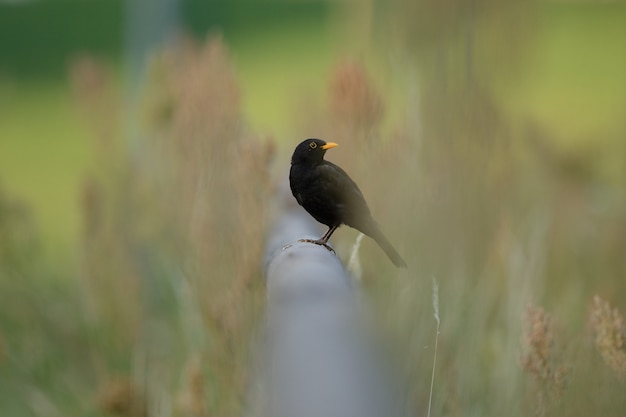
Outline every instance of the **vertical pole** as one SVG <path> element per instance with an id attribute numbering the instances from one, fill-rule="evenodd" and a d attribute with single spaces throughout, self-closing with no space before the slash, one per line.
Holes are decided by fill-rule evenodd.
<path id="1" fill-rule="evenodd" d="M 173 40 L 179 28 L 180 20 L 180 0 L 127 0 L 125 15 L 125 68 L 127 88 L 125 89 L 127 93 L 125 119 L 127 135 L 132 156 L 137 152 L 140 131 L 138 127 L 140 95 L 145 80 L 146 70 L 151 54 Z"/>

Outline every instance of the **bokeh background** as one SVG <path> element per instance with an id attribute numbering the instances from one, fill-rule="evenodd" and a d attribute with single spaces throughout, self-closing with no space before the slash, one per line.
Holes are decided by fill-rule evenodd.
<path id="1" fill-rule="evenodd" d="M 626 5 L 620 1 L 538 0 L 524 2 L 482 0 L 340 1 L 62 0 L 0 1 L 0 414 L 8 416 L 55 416 L 240 415 L 248 408 L 249 360 L 264 302 L 262 267 L 263 247 L 294 146 L 306 137 L 321 137 L 341 144 L 327 156 L 344 167 L 361 186 L 380 225 L 410 265 L 399 273 L 372 242 L 364 242 L 362 284 L 375 305 L 406 376 L 409 408 L 423 416 L 427 406 L 436 325 L 432 305 L 433 277 L 438 281 L 441 327 L 431 415 L 463 416 L 589 415 L 624 416 L 626 410 Z M 333 238 L 339 256 L 347 257 L 357 232 L 343 227 Z"/>

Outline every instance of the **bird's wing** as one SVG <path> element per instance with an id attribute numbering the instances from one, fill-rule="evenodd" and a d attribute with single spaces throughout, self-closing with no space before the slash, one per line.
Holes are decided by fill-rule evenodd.
<path id="1" fill-rule="evenodd" d="M 328 161 L 324 161 L 318 168 L 321 180 L 328 184 L 326 191 L 329 197 L 345 215 L 355 218 L 365 217 L 367 218 L 371 217 L 369 209 L 365 199 L 362 193 L 357 185 L 342 168 Z"/>

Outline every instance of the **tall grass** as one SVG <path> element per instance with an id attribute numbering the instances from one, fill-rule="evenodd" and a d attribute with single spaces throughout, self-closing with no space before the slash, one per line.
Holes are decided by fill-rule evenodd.
<path id="1" fill-rule="evenodd" d="M 272 149 L 270 142 L 247 133 L 239 109 L 239 92 L 227 51 L 218 38 L 200 44 L 188 39 L 178 48 L 166 52 L 154 62 L 151 79 L 146 88 L 146 125 L 131 149 L 122 149 L 106 163 L 118 178 L 96 178 L 88 184 L 85 212 L 91 228 L 86 230 L 85 285 L 88 294 L 101 308 L 91 317 L 98 325 L 112 329 L 112 339 L 119 343 L 119 360 L 124 363 L 133 391 L 141 394 L 136 401 L 146 402 L 141 412 L 158 413 L 163 407 L 175 413 L 199 415 L 234 415 L 240 412 L 247 379 L 247 358 L 262 295 L 260 269 L 266 214 L 266 200 L 271 191 L 268 172 Z M 109 412 L 115 403 L 107 393 L 110 378 L 118 378 L 113 370 L 104 368 L 101 383 L 104 389 L 100 405 Z M 80 69 L 75 77 L 80 81 Z M 105 215 L 98 224 L 100 213 Z"/>
<path id="2" fill-rule="evenodd" d="M 263 299 L 261 261 L 267 215 L 267 201 L 272 192 L 268 167 L 274 150 L 270 140 L 250 134 L 240 114 L 240 94 L 227 49 L 219 38 L 198 43 L 189 39 L 155 59 L 145 90 L 145 119 L 140 128 L 141 136 L 128 143 L 123 138 L 124 103 L 109 68 L 89 57 L 80 58 L 71 67 L 71 79 L 78 110 L 93 131 L 95 164 L 86 175 L 80 201 L 84 218 L 81 244 L 82 261 L 72 288 L 57 299 L 42 294 L 44 287 L 32 281 L 12 288 L 32 292 L 32 307 L 5 305 L 3 326 L 10 337 L 1 357 L 8 357 L 11 378 L 3 380 L 24 400 L 11 415 L 45 414 L 64 415 L 90 414 L 143 415 L 239 415 L 243 409 L 248 373 L 248 357 Z M 33 257 L 25 214 L 4 204 L 2 220 L 2 255 L 27 271 L 29 264 L 18 257 Z M 40 350 L 41 361 L 50 363 L 39 379 L 26 368 L 34 353 L 19 347 L 25 344 Z M 40 305 L 44 312 L 58 304 L 63 304 L 62 314 L 28 319 L 27 311 Z M 17 278 L 7 274 L 1 281 L 6 286 Z M 42 363 L 33 364 L 33 372 L 42 372 Z M 12 314 L 21 314 L 11 325 Z M 16 404 L 6 397 L 3 404 Z M 13 268 L 7 260 L 3 267 Z M 37 324 L 28 328 L 29 320 Z"/>
<path id="3" fill-rule="evenodd" d="M 531 415 L 624 415 L 624 323 L 626 207 L 624 176 L 606 176 L 595 153 L 573 152 L 555 145 L 553 133 L 531 119 L 512 120 L 488 80 L 491 72 L 485 62 L 503 42 L 510 46 L 491 64 L 522 62 L 533 41 L 515 13 L 502 13 L 489 2 L 476 2 L 471 10 L 454 1 L 452 12 L 436 9 L 428 20 L 420 1 L 414 8 L 394 7 L 388 11 L 398 27 L 381 37 L 394 47 L 394 63 L 404 69 L 389 77 L 357 58 L 340 58 L 328 77 L 326 100 L 295 116 L 302 136 L 285 141 L 286 152 L 307 135 L 328 138 L 341 144 L 326 157 L 344 167 L 360 185 L 379 224 L 410 266 L 399 272 L 370 239 L 362 239 L 360 262 L 363 285 L 376 303 L 404 361 L 410 402 L 418 415 Z M 245 410 L 249 353 L 263 305 L 264 288 L 260 272 L 263 242 L 274 189 L 269 167 L 274 151 L 272 142 L 251 132 L 243 119 L 235 66 L 223 41 L 211 37 L 203 42 L 187 40 L 155 57 L 145 89 L 140 136 L 124 141 L 124 101 L 107 67 L 87 56 L 75 62 L 70 73 L 77 111 L 92 128 L 96 165 L 86 174 L 80 200 L 83 217 L 80 267 L 62 281 L 41 262 L 36 228 L 27 208 L 0 193 L 0 402 L 3 415 L 206 415 L 235 416 Z M 507 27 L 506 37 L 476 50 L 479 21 Z M 333 237 L 339 256 L 347 256 L 355 231 L 343 227 Z M 438 296 L 445 314 L 439 324 L 432 321 L 432 275 L 439 279 Z M 437 364 L 432 375 L 433 336 L 438 331 Z M 314 104 L 315 98 L 302 96 L 298 101 Z M 400 98 L 389 94 L 401 84 Z M 623 150 L 616 142 L 613 157 Z"/>
<path id="4" fill-rule="evenodd" d="M 421 416 L 428 413 L 434 327 L 430 307 L 430 276 L 439 277 L 439 297 L 447 312 L 441 324 L 431 415 L 622 415 L 625 409 L 620 378 L 622 346 L 619 321 L 588 307 L 598 291 L 623 313 L 624 265 L 620 244 L 626 226 L 623 176 L 606 177 L 594 153 L 582 154 L 559 146 L 554 134 L 531 120 L 513 120 L 486 78 L 483 45 L 468 40 L 451 25 L 446 32 L 446 26 L 424 25 L 419 29 L 431 29 L 430 38 L 410 31 L 388 34 L 376 33 L 396 47 L 394 35 L 417 44 L 394 61 L 407 72 L 394 71 L 399 80 L 371 69 L 359 59 L 340 60 L 330 76 L 328 99 L 316 120 L 307 124 L 341 145 L 327 154 L 327 158 L 343 166 L 360 185 L 378 222 L 409 264 L 408 272 L 397 271 L 367 238 L 362 243 L 362 281 L 386 313 L 388 326 L 395 331 L 400 349 L 407 358 L 412 400 Z M 531 28 L 512 22 L 506 35 L 516 47 L 503 48 L 493 65 L 509 62 L 523 63 L 535 39 L 526 35 Z M 387 90 L 414 82 L 416 73 L 420 77 L 416 87 L 404 89 L 404 117 L 390 126 L 386 110 L 392 107 Z M 474 18 L 460 5 L 458 18 L 477 36 L 479 19 L 490 19 L 476 8 Z M 341 228 L 334 237 L 339 253 L 348 253 L 349 242 L 356 232 Z M 587 325 L 589 317 L 604 317 L 601 332 L 600 352 L 594 346 L 594 335 Z M 517 17 L 482 4 L 504 23 Z M 402 8 L 403 18 L 417 17 Z M 623 152 L 623 146 L 616 143 L 612 152 Z M 526 10 L 524 17 L 533 20 L 533 11 Z"/>

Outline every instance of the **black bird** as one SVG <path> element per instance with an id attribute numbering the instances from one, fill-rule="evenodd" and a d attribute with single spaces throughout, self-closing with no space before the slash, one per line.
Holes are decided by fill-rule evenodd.
<path id="1" fill-rule="evenodd" d="M 328 161 L 324 160 L 324 155 L 328 149 L 338 146 L 336 143 L 328 142 L 318 139 L 307 139 L 297 146 L 292 156 L 289 179 L 292 192 L 298 203 L 319 222 L 328 226 L 329 230 L 319 239 L 309 241 L 325 246 L 333 233 L 340 225 L 345 224 L 356 229 L 375 240 L 394 264 L 398 267 L 406 268 L 406 263 L 382 233 L 373 218 L 364 197 L 356 184 L 343 169 Z"/>

